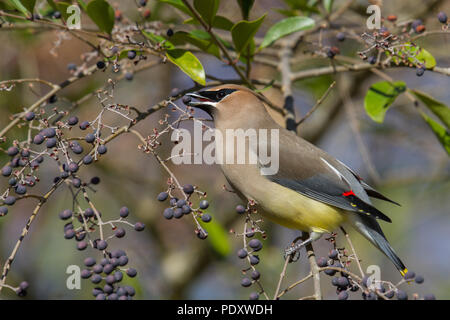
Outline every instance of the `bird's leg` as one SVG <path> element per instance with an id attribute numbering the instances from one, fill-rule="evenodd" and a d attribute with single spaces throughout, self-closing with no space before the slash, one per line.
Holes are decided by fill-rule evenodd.
<path id="1" fill-rule="evenodd" d="M 312 232 L 311 232 L 308 238 L 302 242 L 298 243 L 299 240 L 301 240 L 301 237 L 297 237 L 292 243 L 291 246 L 287 247 L 285 250 L 284 254 L 284 258 L 286 259 L 291 256 L 292 261 L 297 261 L 299 257 L 296 257 L 296 253 L 299 252 L 302 247 L 319 239 L 322 235 L 322 233 Z"/>

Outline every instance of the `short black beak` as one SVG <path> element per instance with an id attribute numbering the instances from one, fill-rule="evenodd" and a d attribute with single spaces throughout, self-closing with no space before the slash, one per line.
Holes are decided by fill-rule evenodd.
<path id="1" fill-rule="evenodd" d="M 201 92 L 196 92 L 192 93 L 189 93 L 185 95 L 191 99 L 186 103 L 186 104 L 192 107 L 198 108 L 206 112 L 212 117 L 213 111 L 217 102 L 216 102 L 207 97 L 202 95 Z"/>

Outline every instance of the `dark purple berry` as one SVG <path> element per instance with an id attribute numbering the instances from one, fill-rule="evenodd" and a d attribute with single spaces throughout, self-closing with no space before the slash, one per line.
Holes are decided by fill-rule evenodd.
<path id="1" fill-rule="evenodd" d="M 107 148 L 106 146 L 102 144 L 103 145 L 98 146 L 97 150 L 99 154 L 105 154 L 107 152 Z"/>
<path id="2" fill-rule="evenodd" d="M 183 215 L 183 210 L 180 208 L 175 208 L 173 211 L 173 215 L 176 219 L 180 219 Z"/>
<path id="3" fill-rule="evenodd" d="M 334 260 L 338 258 L 338 251 L 334 249 L 332 250 L 331 250 L 328 256 L 330 259 L 334 259 Z"/>
<path id="4" fill-rule="evenodd" d="M 77 249 L 81 251 L 86 249 L 88 245 L 89 244 L 85 241 L 81 241 L 77 243 Z"/>
<path id="5" fill-rule="evenodd" d="M 94 158 L 90 155 L 86 155 L 83 159 L 83 163 L 87 165 L 88 164 L 92 163 L 93 159 Z"/>
<path id="6" fill-rule="evenodd" d="M 258 280 L 260 278 L 260 274 L 257 270 L 253 270 L 255 271 L 252 271 L 251 276 L 252 279 L 254 280 Z"/>
<path id="7" fill-rule="evenodd" d="M 422 67 L 418 68 L 416 70 L 416 75 L 420 77 L 421 76 L 424 74 L 426 69 Z"/>
<path id="8" fill-rule="evenodd" d="M 239 205 L 237 206 L 236 207 L 236 212 L 240 214 L 242 214 L 246 212 L 246 208 L 244 206 L 240 205 Z"/>
<path id="9" fill-rule="evenodd" d="M 97 242 L 97 249 L 101 250 L 105 250 L 108 246 L 108 244 L 105 240 L 101 240 Z"/>
<path id="10" fill-rule="evenodd" d="M 86 130 L 90 125 L 89 121 L 84 121 L 82 122 L 81 122 L 79 126 L 81 130 Z"/>
<path id="11" fill-rule="evenodd" d="M 174 210 L 171 208 L 166 208 L 163 213 L 164 218 L 168 219 L 172 219 L 174 214 Z"/>
<path id="12" fill-rule="evenodd" d="M 2 175 L 6 177 L 11 175 L 12 171 L 12 168 L 10 166 L 6 166 L 4 167 L 3 167 L 1 171 Z"/>
<path id="13" fill-rule="evenodd" d="M 77 124 L 79 120 L 76 116 L 73 116 L 68 119 L 68 124 L 72 126 Z"/>
<path id="14" fill-rule="evenodd" d="M 254 239 L 250 240 L 248 244 L 254 251 L 258 251 L 262 249 L 263 245 L 258 239 Z"/>
<path id="15" fill-rule="evenodd" d="M 252 292 L 249 297 L 249 300 L 258 300 L 259 298 L 259 294 L 256 292 Z"/>
<path id="16" fill-rule="evenodd" d="M 9 196 L 5 198 L 4 203 L 8 205 L 12 205 L 11 206 L 15 204 L 16 200 L 17 199 L 13 196 Z"/>
<path id="17" fill-rule="evenodd" d="M 249 278 L 245 277 L 241 280 L 241 284 L 243 287 L 247 287 L 251 286 L 252 282 Z"/>
<path id="18" fill-rule="evenodd" d="M 132 278 L 136 276 L 137 274 L 137 273 L 136 269 L 132 268 L 128 268 L 126 272 L 128 276 Z"/>
<path id="19" fill-rule="evenodd" d="M 191 207 L 189 205 L 185 205 L 181 208 L 183 213 L 183 214 L 187 215 L 188 214 L 191 212 Z"/>
<path id="20" fill-rule="evenodd" d="M 46 146 L 47 148 L 51 148 L 55 147 L 57 143 L 57 139 L 55 138 L 51 138 L 46 141 Z"/>
<path id="21" fill-rule="evenodd" d="M 8 208 L 5 206 L 0 206 L 0 217 L 7 215 L 8 211 Z"/>
<path id="22" fill-rule="evenodd" d="M 124 218 L 128 217 L 129 213 L 129 209 L 128 208 L 124 206 L 124 207 L 121 208 L 119 212 L 120 217 Z"/>
<path id="23" fill-rule="evenodd" d="M 25 119 L 28 121 L 30 121 L 34 119 L 35 117 L 35 113 L 30 111 L 31 112 L 27 112 L 25 115 Z"/>
<path id="24" fill-rule="evenodd" d="M 240 249 L 237 254 L 240 259 L 242 259 L 246 258 L 248 254 L 246 250 L 244 249 Z"/>
<path id="25" fill-rule="evenodd" d="M 208 208 L 209 206 L 209 202 L 206 200 L 201 200 L 199 204 L 200 209 L 204 209 L 203 210 Z"/>
<path id="26" fill-rule="evenodd" d="M 144 230 L 145 226 L 143 223 L 139 222 L 138 222 L 134 225 L 134 229 L 137 231 L 141 231 Z"/>
<path id="27" fill-rule="evenodd" d="M 90 133 L 85 136 L 85 141 L 89 143 L 91 143 L 95 141 L 95 135 L 92 133 Z"/>
<path id="28" fill-rule="evenodd" d="M 114 233 L 116 234 L 114 235 L 118 238 L 121 238 L 125 236 L 126 232 L 125 229 L 121 228 L 117 228 Z"/>
<path id="29" fill-rule="evenodd" d="M 397 293 L 397 299 L 400 300 L 408 300 L 408 296 L 406 292 L 401 290 L 398 290 Z"/>
<path id="30" fill-rule="evenodd" d="M 348 295 L 347 291 L 341 291 L 338 295 L 338 299 L 341 300 L 346 300 L 348 299 Z"/>
<path id="31" fill-rule="evenodd" d="M 210 222 L 212 219 L 211 215 L 207 214 L 203 214 L 201 217 L 201 220 L 206 223 Z"/>
<path id="32" fill-rule="evenodd" d="M 187 184 L 183 186 L 183 191 L 187 194 L 192 194 L 194 192 L 194 188 L 193 185 L 189 184 Z"/>
<path id="33" fill-rule="evenodd" d="M 404 275 L 404 279 L 406 280 L 410 280 L 414 279 L 416 275 L 415 274 L 413 271 L 409 271 Z"/>
<path id="34" fill-rule="evenodd" d="M 439 12 L 437 16 L 440 23 L 445 24 L 446 24 L 448 19 L 447 15 L 443 12 Z"/>
<path id="35" fill-rule="evenodd" d="M 104 69 L 105 67 L 106 66 L 104 61 L 98 61 L 96 64 L 96 65 L 98 69 Z"/>
<path id="36" fill-rule="evenodd" d="M 159 201 L 165 201 L 168 197 L 168 193 L 166 192 L 162 192 L 158 194 L 157 199 Z"/>
<path id="37" fill-rule="evenodd" d="M 134 77 L 133 73 L 129 72 L 126 72 L 125 75 L 125 79 L 129 81 L 132 81 Z"/>
<path id="38" fill-rule="evenodd" d="M 259 257 L 256 255 L 250 255 L 250 264 L 254 266 L 255 265 L 257 265 L 260 261 Z"/>
<path id="39" fill-rule="evenodd" d="M 167 33 L 166 33 L 168 37 L 169 37 L 173 36 L 174 32 L 173 30 L 169 28 L 167 31 Z"/>
<path id="40" fill-rule="evenodd" d="M 7 154 L 10 156 L 14 156 L 18 154 L 19 153 L 19 149 L 16 147 L 9 147 L 7 150 Z"/>
<path id="41" fill-rule="evenodd" d="M 346 36 L 344 32 L 341 32 L 337 33 L 336 37 L 338 41 L 344 41 L 346 37 Z"/>
<path id="42" fill-rule="evenodd" d="M 424 277 L 420 275 L 417 275 L 415 278 L 415 282 L 418 284 L 422 284 L 424 281 Z"/>
<path id="43" fill-rule="evenodd" d="M 128 59 L 133 60 L 136 56 L 136 51 L 132 50 L 131 50 L 127 52 L 127 55 Z"/>

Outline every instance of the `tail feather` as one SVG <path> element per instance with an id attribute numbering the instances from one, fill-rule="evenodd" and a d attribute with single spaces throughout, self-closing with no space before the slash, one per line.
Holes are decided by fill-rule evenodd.
<path id="1" fill-rule="evenodd" d="M 382 252 L 386 255 L 399 271 L 403 277 L 408 271 L 406 267 L 397 255 L 387 240 L 377 221 L 372 217 L 359 215 L 354 217 L 352 223 L 355 228 L 373 244 Z"/>

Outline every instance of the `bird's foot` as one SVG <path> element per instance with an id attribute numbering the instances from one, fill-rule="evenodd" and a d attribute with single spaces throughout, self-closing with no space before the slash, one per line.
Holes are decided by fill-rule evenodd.
<path id="1" fill-rule="evenodd" d="M 300 239 L 301 240 L 300 236 L 293 241 L 291 245 L 286 248 L 284 252 L 284 259 L 290 259 L 289 262 L 295 262 L 299 260 L 300 256 L 300 249 L 306 244 L 303 241 L 299 243 Z"/>

